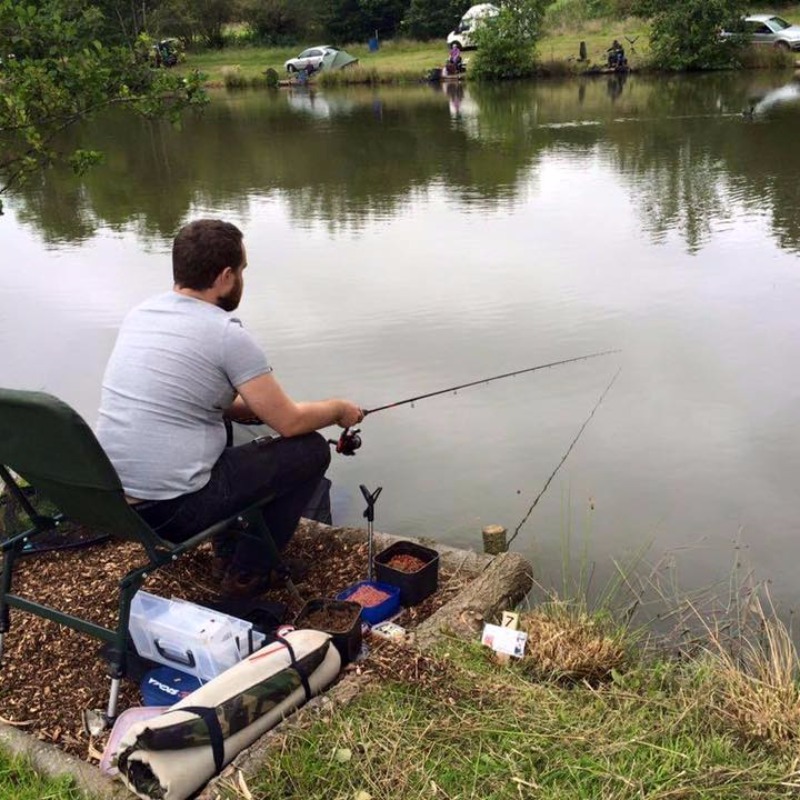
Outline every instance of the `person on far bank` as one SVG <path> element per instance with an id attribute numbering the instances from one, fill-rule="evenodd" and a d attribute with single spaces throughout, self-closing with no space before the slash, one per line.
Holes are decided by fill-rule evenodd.
<path id="1" fill-rule="evenodd" d="M 446 67 L 446 72 L 449 74 L 454 74 L 458 72 L 462 64 L 462 59 L 461 52 L 457 44 L 454 42 L 449 52 L 448 61 Z"/>
<path id="2" fill-rule="evenodd" d="M 264 352 L 233 313 L 242 298 L 247 257 L 241 230 L 229 222 L 202 218 L 185 225 L 175 237 L 172 250 L 173 288 L 135 307 L 124 320 L 104 376 L 96 435 L 117 471 L 129 504 L 164 538 L 178 543 L 273 492 L 276 497 L 263 508 L 264 519 L 279 550 L 287 544 L 330 463 L 330 447 L 317 430 L 334 425 L 346 428 L 363 420 L 363 410 L 351 401 L 339 398 L 297 403 L 283 390 Z M 214 572 L 225 595 L 255 596 L 268 588 L 272 566 L 265 543 L 244 530 L 215 539 Z M 281 436 L 227 448 L 226 421 L 262 421 Z"/>

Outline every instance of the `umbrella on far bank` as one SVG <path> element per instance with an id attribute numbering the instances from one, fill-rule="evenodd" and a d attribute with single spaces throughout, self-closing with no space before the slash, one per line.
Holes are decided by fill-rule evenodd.
<path id="1" fill-rule="evenodd" d="M 330 50 L 323 56 L 321 68 L 326 71 L 338 70 L 350 65 L 357 63 L 358 59 L 354 57 L 345 51 L 341 50 Z"/>

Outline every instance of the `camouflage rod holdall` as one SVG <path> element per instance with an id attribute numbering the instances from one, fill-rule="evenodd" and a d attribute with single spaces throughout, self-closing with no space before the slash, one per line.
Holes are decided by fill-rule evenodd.
<path id="1" fill-rule="evenodd" d="M 243 749 L 289 714 L 331 683 L 341 667 L 340 657 L 328 634 L 311 630 L 295 630 L 286 634 L 220 675 L 157 717 L 133 725 L 120 740 L 114 759 L 119 770 L 119 776 L 129 789 L 145 800 L 184 800 L 199 789 Z"/>

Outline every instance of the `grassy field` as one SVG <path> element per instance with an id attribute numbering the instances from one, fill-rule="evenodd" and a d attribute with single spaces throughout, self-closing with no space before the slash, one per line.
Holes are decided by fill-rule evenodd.
<path id="1" fill-rule="evenodd" d="M 242 47 L 190 54 L 181 69 L 197 69 L 206 74 L 211 85 L 224 85 L 233 73 L 248 83 L 261 78 L 268 68 L 275 69 L 281 78 L 288 77 L 283 62 L 297 55 L 303 47 L 287 48 L 268 48 Z M 366 44 L 350 44 L 343 49 L 359 59 L 359 66 L 367 70 L 376 70 L 386 75 L 412 75 L 420 77 L 432 67 L 443 64 L 447 56 L 447 49 L 444 43 L 428 43 L 397 41 L 384 42 L 377 52 L 371 53 Z"/>
<path id="2" fill-rule="evenodd" d="M 575 12 L 573 2 L 555 3 L 548 17 L 546 36 L 539 42 L 538 57 L 543 66 L 561 72 L 576 69 L 581 41 L 586 43 L 589 64 L 599 65 L 604 62 L 607 49 L 615 37 L 625 46 L 631 67 L 635 69 L 647 63 L 649 48 L 647 21 L 638 18 L 616 19 L 581 19 Z M 444 34 L 440 41 L 420 42 L 400 40 L 382 42 L 378 52 L 370 52 L 366 43 L 353 43 L 343 48 L 359 59 L 356 82 L 405 82 L 421 78 L 432 68 L 442 66 L 448 54 Z M 216 51 L 190 53 L 180 69 L 197 69 L 207 75 L 209 86 L 248 85 L 261 82 L 267 69 L 273 68 L 281 78 L 287 77 L 283 63 L 311 43 L 302 43 L 295 47 L 273 48 L 249 47 L 231 47 Z M 792 23 L 800 23 L 800 3 L 781 9 L 780 15 Z M 754 12 L 767 12 L 768 8 L 755 8 Z"/>
<path id="3" fill-rule="evenodd" d="M 231 76 L 235 76 L 245 84 L 260 80 L 268 68 L 275 69 L 281 78 L 288 77 L 283 63 L 297 54 L 301 48 L 270 48 L 241 47 L 189 54 L 181 69 L 198 69 L 208 76 L 209 85 L 221 86 L 231 81 Z M 399 40 L 383 42 L 378 52 L 370 52 L 365 44 L 348 44 L 344 49 L 359 59 L 359 69 L 395 81 L 419 79 L 434 67 L 441 67 L 448 56 L 445 42 L 419 42 Z M 627 22 L 591 25 L 579 34 L 561 33 L 543 38 L 538 53 L 541 60 L 566 62 L 577 59 L 581 40 L 586 42 L 589 60 L 599 64 L 604 60 L 606 50 L 615 37 L 627 45 L 625 38 L 636 39 L 635 52 L 629 53 L 632 67 L 647 53 L 645 27 L 639 20 Z M 471 51 L 466 51 L 464 55 L 468 62 Z"/>

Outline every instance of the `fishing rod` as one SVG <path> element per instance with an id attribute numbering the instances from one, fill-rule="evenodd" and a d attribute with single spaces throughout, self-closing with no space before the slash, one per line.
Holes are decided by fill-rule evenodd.
<path id="1" fill-rule="evenodd" d="M 373 408 L 363 410 L 363 417 L 383 411 L 414 403 L 419 401 L 479 385 L 485 385 L 495 381 L 523 374 L 595 358 L 620 352 L 620 349 L 611 349 L 585 355 L 538 365 L 493 376 L 422 394 Z M 329 443 L 335 445 L 336 452 L 351 457 L 362 446 L 362 441 L 359 435 L 360 429 L 352 430 L 346 428 L 337 440 L 329 440 Z"/>
<path id="2" fill-rule="evenodd" d="M 621 371 L 621 367 L 616 373 L 597 401 L 591 412 L 582 425 L 559 462 L 545 482 L 543 487 L 535 499 L 509 539 L 507 545 L 509 547 L 519 533 L 521 529 L 528 519 L 541 498 L 544 494 L 557 473 L 570 454 L 583 432 L 599 407 L 617 379 Z"/>

